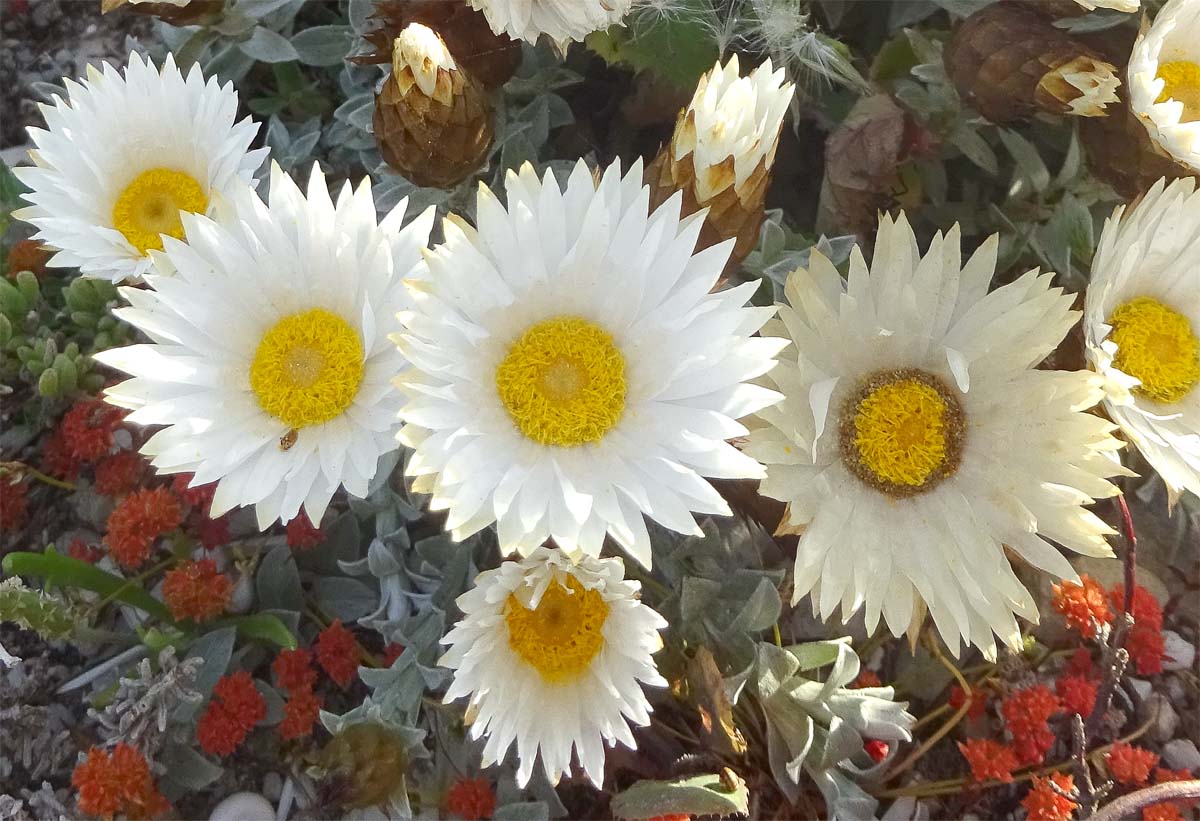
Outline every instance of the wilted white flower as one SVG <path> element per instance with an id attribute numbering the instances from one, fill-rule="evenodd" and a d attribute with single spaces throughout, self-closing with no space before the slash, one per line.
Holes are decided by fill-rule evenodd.
<path id="1" fill-rule="evenodd" d="M 536 42 L 540 34 L 544 33 L 559 44 L 582 40 L 589 34 L 621 22 L 632 6 L 634 0 L 468 0 L 470 7 L 483 11 L 494 32 L 507 34 L 513 38 Z"/>
<path id="2" fill-rule="evenodd" d="M 1139 36 L 1133 48 L 1128 66 L 1129 105 L 1136 117 L 1146 126 L 1153 142 L 1176 159 L 1194 170 L 1200 169 L 1200 5 L 1192 0 L 1172 0 L 1163 7 L 1147 30 Z"/>

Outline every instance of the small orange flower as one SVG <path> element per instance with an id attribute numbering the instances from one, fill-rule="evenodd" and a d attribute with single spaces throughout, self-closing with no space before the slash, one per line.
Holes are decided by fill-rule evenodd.
<path id="1" fill-rule="evenodd" d="M 316 684 L 317 672 L 312 666 L 313 656 L 310 650 L 303 648 L 282 650 L 272 664 L 272 670 L 274 674 L 277 686 L 287 691 L 300 690 L 307 688 L 311 689 Z"/>
<path id="2" fill-rule="evenodd" d="M 94 564 L 103 558 L 103 552 L 97 547 L 86 543 L 83 539 L 76 537 L 70 544 L 68 548 L 68 555 L 72 558 Z"/>
<path id="3" fill-rule="evenodd" d="M 41 452 L 40 465 L 43 471 L 52 476 L 65 481 L 73 481 L 78 477 L 81 467 L 81 462 L 72 454 L 60 426 L 47 438 L 42 446 Z"/>
<path id="4" fill-rule="evenodd" d="M 193 517 L 194 529 L 199 539 L 206 550 L 214 550 L 230 541 L 231 536 L 229 527 L 228 516 L 224 515 L 213 519 L 203 514 L 195 514 Z"/>
<path id="5" fill-rule="evenodd" d="M 286 536 L 288 545 L 294 550 L 303 551 L 320 544 L 324 537 L 324 533 L 319 527 L 315 527 L 309 519 L 307 513 L 302 510 L 298 515 L 289 520 L 286 527 Z"/>
<path id="6" fill-rule="evenodd" d="M 1061 699 L 1065 711 L 1070 714 L 1077 713 L 1086 718 L 1091 712 L 1095 703 L 1098 687 L 1096 683 L 1078 675 L 1067 675 L 1060 677 L 1056 683 L 1056 691 Z"/>
<path id="7" fill-rule="evenodd" d="M 95 467 L 95 487 L 98 493 L 109 496 L 118 496 L 130 492 L 136 488 L 140 480 L 144 464 L 143 458 L 132 450 L 123 450 L 103 458 Z"/>
<path id="8" fill-rule="evenodd" d="M 1163 802 L 1143 809 L 1142 814 L 1142 821 L 1184 821 L 1180 805 L 1174 802 Z"/>
<path id="9" fill-rule="evenodd" d="M 214 688 L 213 697 L 197 726 L 197 737 L 202 748 L 207 752 L 218 755 L 229 755 L 240 746 L 254 726 L 266 717 L 266 703 L 247 671 L 239 671 L 231 675 L 223 676 Z"/>
<path id="10" fill-rule="evenodd" d="M 172 488 L 177 495 L 190 507 L 198 508 L 207 514 L 208 509 L 216 490 L 216 482 L 204 484 L 194 487 L 188 487 L 194 476 L 194 473 L 181 473 L 174 476 Z"/>
<path id="11" fill-rule="evenodd" d="M 134 569 L 140 566 L 149 558 L 154 541 L 163 534 L 179 526 L 182 521 L 182 510 L 176 497 L 166 488 L 156 488 L 151 490 L 140 490 L 122 499 L 110 515 L 107 525 L 108 530 L 105 540 L 114 559 L 125 569 Z"/>
<path id="12" fill-rule="evenodd" d="M 1163 623 L 1163 613 L 1161 605 L 1151 592 L 1141 585 L 1136 585 L 1133 597 L 1131 610 L 1135 623 L 1156 630 L 1161 630 Z M 1112 589 L 1108 595 L 1114 609 L 1118 611 L 1122 611 L 1124 600 L 1124 584 L 1118 583 Z"/>
<path id="13" fill-rule="evenodd" d="M 11 481 L 10 477 L 4 476 L 0 478 L 0 523 L 5 531 L 11 532 L 23 526 L 27 518 L 28 503 L 26 498 L 27 490 L 27 483 L 23 480 L 15 482 Z"/>
<path id="14" fill-rule="evenodd" d="M 970 702 L 966 717 L 973 720 L 984 716 L 988 699 L 988 691 L 977 686 L 972 691 Z M 951 689 L 948 704 L 950 708 L 956 711 L 962 707 L 967 700 L 963 689 L 955 684 Z"/>
<path id="15" fill-rule="evenodd" d="M 1048 725 L 1048 720 L 1061 706 L 1058 697 L 1042 683 L 1012 693 L 1002 702 L 1001 711 L 1007 728 L 1013 739 L 1013 749 L 1022 765 L 1040 764 L 1056 738 Z"/>
<path id="16" fill-rule="evenodd" d="M 402 654 L 405 648 L 401 645 L 395 642 L 390 642 L 384 649 L 384 662 L 385 666 L 390 667 Z"/>
<path id="17" fill-rule="evenodd" d="M 109 453 L 113 447 L 113 434 L 123 419 L 126 412 L 97 399 L 87 399 L 75 403 L 62 419 L 60 426 L 67 447 L 72 456 L 84 462 L 94 462 Z"/>
<path id="18" fill-rule="evenodd" d="M 1147 783 L 1151 770 L 1155 768 L 1160 757 L 1151 751 L 1122 742 L 1116 742 L 1105 756 L 1106 764 L 1109 772 L 1116 781 L 1127 786 L 1138 786 Z"/>
<path id="19" fill-rule="evenodd" d="M 135 819 L 151 818 L 165 813 L 170 805 L 157 789 L 145 758 L 134 748 L 124 743 L 118 743 L 111 753 L 96 747 L 91 748 L 85 760 L 75 767 L 72 777 L 72 784 L 78 792 L 78 803 L 81 810 L 90 815 L 110 817 L 119 813 Z"/>
<path id="20" fill-rule="evenodd" d="M 958 744 L 958 748 L 970 766 L 972 777 L 977 783 L 991 779 L 1006 783 L 1013 782 L 1013 772 L 1019 765 L 1016 754 L 1009 746 L 987 739 L 975 738 Z"/>
<path id="21" fill-rule="evenodd" d="M 1160 784 L 1175 781 L 1184 781 L 1191 780 L 1193 777 L 1190 770 L 1184 769 L 1173 770 L 1159 767 L 1155 771 L 1155 782 Z M 1189 809 L 1200 805 L 1200 799 L 1188 799 L 1176 802 L 1181 809 Z"/>
<path id="22" fill-rule="evenodd" d="M 14 244 L 7 254 L 7 276 L 14 279 L 19 272 L 29 270 L 40 280 L 45 276 L 47 263 L 53 255 L 52 251 L 35 239 L 24 239 Z"/>
<path id="23" fill-rule="evenodd" d="M 318 718 L 322 702 L 320 698 L 315 696 L 310 686 L 291 691 L 290 696 L 284 706 L 284 718 L 278 727 L 281 737 L 286 740 L 309 736 Z"/>
<path id="24" fill-rule="evenodd" d="M 1051 781 L 1065 792 L 1074 794 L 1074 777 L 1055 772 L 1049 778 L 1033 777 L 1033 787 L 1021 802 L 1028 812 L 1027 821 L 1070 821 L 1073 812 L 1078 806 L 1076 802 L 1057 793 L 1051 785 Z"/>
<path id="25" fill-rule="evenodd" d="M 449 812 L 467 821 L 490 818 L 495 811 L 496 797 L 490 782 L 483 778 L 475 779 L 460 779 L 453 784 L 447 794 L 447 808 Z"/>
<path id="26" fill-rule="evenodd" d="M 177 568 L 167 572 L 164 577 L 162 589 L 163 598 L 176 620 L 190 619 L 196 622 L 202 622 L 216 617 L 223 613 L 228 605 L 233 591 L 233 584 L 229 577 L 218 572 L 215 562 L 211 558 L 183 563 Z"/>
<path id="27" fill-rule="evenodd" d="M 1081 577 L 1081 584 L 1068 581 L 1053 585 L 1052 605 L 1055 611 L 1063 615 L 1068 627 L 1077 630 L 1084 639 L 1095 638 L 1097 626 L 1111 623 L 1112 615 L 1105 597 L 1104 587 L 1084 573 Z"/>
<path id="28" fill-rule="evenodd" d="M 863 669 L 849 686 L 850 689 L 882 687 L 882 683 L 877 673 L 874 671 Z"/>
<path id="29" fill-rule="evenodd" d="M 339 618 L 318 635 L 316 646 L 317 659 L 324 670 L 339 686 L 345 687 L 356 675 L 360 660 L 358 647 L 352 633 L 343 626 Z"/>

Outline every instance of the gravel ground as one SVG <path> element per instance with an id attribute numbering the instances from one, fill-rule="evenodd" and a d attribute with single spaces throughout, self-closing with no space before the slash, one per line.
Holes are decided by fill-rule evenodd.
<path id="1" fill-rule="evenodd" d="M 0 0 L 0 148 L 13 148 L 26 144 L 25 127 L 42 123 L 37 107 L 38 96 L 31 87 L 37 82 L 61 83 L 61 77 L 81 77 L 87 64 L 112 59 L 123 63 L 128 53 L 126 37 L 147 35 L 152 24 L 149 18 L 119 11 L 102 16 L 99 10 L 99 0 Z"/>

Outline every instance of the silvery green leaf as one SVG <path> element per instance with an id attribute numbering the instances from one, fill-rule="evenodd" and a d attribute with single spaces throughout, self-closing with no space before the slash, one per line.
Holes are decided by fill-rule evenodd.
<path id="1" fill-rule="evenodd" d="M 537 147 L 522 133 L 517 133 L 505 141 L 500 152 L 500 161 L 497 171 L 501 173 L 506 170 L 517 169 L 526 162 L 536 162 L 538 153 Z"/>
<path id="2" fill-rule="evenodd" d="M 368 20 L 375 8 L 375 0 L 349 0 L 348 9 L 348 17 L 351 27 L 355 33 L 361 35 L 367 32 L 371 27 Z"/>
<path id="3" fill-rule="evenodd" d="M 961 18 L 965 18 L 996 1 L 997 0 L 933 0 L 937 5 L 954 16 Z"/>
<path id="4" fill-rule="evenodd" d="M 492 816 L 495 821 L 548 821 L 550 814 L 549 808 L 545 802 L 525 802 L 513 803 L 497 807 Z"/>
<path id="5" fill-rule="evenodd" d="M 340 516 L 325 528 L 325 536 L 322 542 L 313 548 L 296 554 L 296 561 L 302 569 L 321 575 L 337 574 L 341 562 L 351 563 L 357 561 L 361 556 L 361 537 L 358 519 L 351 511 Z"/>
<path id="6" fill-rule="evenodd" d="M 248 40 L 241 42 L 240 47 L 243 53 L 261 62 L 276 63 L 298 60 L 298 54 L 288 39 L 276 32 L 262 26 L 256 26 Z"/>
<path id="7" fill-rule="evenodd" d="M 285 544 L 274 547 L 263 559 L 256 574 L 256 585 L 257 599 L 262 607 L 300 611 L 303 607 L 303 594 L 296 562 L 291 548 Z"/>
<path id="8" fill-rule="evenodd" d="M 864 791 L 850 779 L 835 769 L 813 772 L 814 780 L 825 799 L 829 814 L 830 821 L 857 821 L 861 819 L 873 819 L 879 802 Z"/>
<path id="9" fill-rule="evenodd" d="M 833 641 L 820 641 L 807 643 L 788 648 L 799 663 L 799 670 L 804 671 L 811 671 L 832 664 L 838 657 L 844 644 Z"/>
<path id="10" fill-rule="evenodd" d="M 1035 192 L 1043 192 L 1050 185 L 1050 173 L 1035 146 L 1015 130 L 1000 127 L 998 134 L 1003 144 L 1015 161 L 1019 174 L 1027 180 Z M 1010 191 L 1010 196 L 1014 196 L 1019 192 L 1018 187 L 1019 179 L 1014 179 L 1014 189 Z"/>
<path id="11" fill-rule="evenodd" d="M 223 768 L 210 761 L 189 744 L 169 741 L 156 756 L 156 761 L 165 771 L 165 776 L 177 784 L 190 790 L 203 790 L 218 779 L 224 772 Z"/>
<path id="12" fill-rule="evenodd" d="M 237 0 L 232 9 L 238 12 L 259 19 L 287 5 L 292 0 Z"/>
<path id="13" fill-rule="evenodd" d="M 744 782 L 735 775 L 736 783 L 726 784 L 720 774 L 705 774 L 669 781 L 640 780 L 611 799 L 610 808 L 612 815 L 619 819 L 646 819 L 661 815 L 726 816 L 748 814 L 749 792 Z"/>
<path id="14" fill-rule="evenodd" d="M 217 38 L 215 32 L 205 29 L 200 29 L 191 33 L 178 47 L 170 49 L 181 72 L 187 73 L 193 64 L 197 62 L 208 48 Z"/>
<path id="15" fill-rule="evenodd" d="M 335 617 L 347 622 L 355 620 L 373 611 L 378 603 L 378 593 L 358 580 L 349 578 L 333 576 L 335 577 L 318 577 L 314 583 L 314 592 L 321 607 Z"/>
<path id="16" fill-rule="evenodd" d="M 205 697 L 199 702 L 181 702 L 174 713 L 175 719 L 184 720 L 194 715 L 207 700 L 219 678 L 225 673 L 232 655 L 236 637 L 236 628 L 226 627 L 202 635 L 191 644 L 185 658 L 197 657 L 204 660 L 190 688 Z"/>
<path id="17" fill-rule="evenodd" d="M 261 724 L 265 726 L 274 726 L 284 719 L 284 700 L 274 687 L 262 680 L 255 678 L 254 683 L 255 687 L 262 696 L 266 705 L 266 714 Z"/>
<path id="18" fill-rule="evenodd" d="M 720 595 L 721 587 L 720 583 L 712 580 L 695 577 L 688 577 L 683 580 L 680 596 L 680 609 L 685 623 L 702 623 L 710 610 L 710 606 Z"/>
<path id="19" fill-rule="evenodd" d="M 238 37 L 250 33 L 256 24 L 253 17 L 234 9 L 229 9 L 224 13 L 219 21 L 211 27 L 211 30 L 227 37 Z"/>
<path id="20" fill-rule="evenodd" d="M 403 565 L 393 549 L 379 539 L 374 539 L 368 549 L 367 559 L 369 572 L 377 578 L 395 574 L 403 571 Z"/>
<path id="21" fill-rule="evenodd" d="M 278 155 L 286 152 L 291 142 L 291 137 L 286 126 L 278 116 L 272 115 L 268 121 L 266 136 L 266 140 L 271 149 L 273 155 Z"/>
<path id="22" fill-rule="evenodd" d="M 949 136 L 949 142 L 960 150 L 969 160 L 988 173 L 994 176 L 998 174 L 999 168 L 998 160 L 994 152 L 981 135 L 966 123 L 961 123 Z"/>
<path id="23" fill-rule="evenodd" d="M 889 29 L 894 30 L 917 23 L 938 12 L 940 5 L 932 0 L 894 0 L 891 6 L 889 14 Z"/>
<path id="24" fill-rule="evenodd" d="M 291 43 L 302 63 L 315 66 L 329 66 L 341 63 L 350 50 L 354 37 L 354 33 L 350 26 L 338 25 L 323 25 L 305 29 L 295 34 L 291 39 Z"/>
<path id="25" fill-rule="evenodd" d="M 370 130 L 374 111 L 374 91 L 366 91 L 351 97 L 341 104 L 334 112 L 335 118 L 350 125 L 359 130 Z"/>
<path id="26" fill-rule="evenodd" d="M 768 578 L 760 577 L 754 590 L 746 600 L 745 604 L 725 629 L 726 632 L 757 632 L 768 628 L 777 622 L 782 610 L 782 601 L 775 585 Z"/>
<path id="27" fill-rule="evenodd" d="M 230 43 L 213 54 L 205 66 L 205 75 L 210 76 L 216 75 L 222 82 L 239 82 L 255 64 L 256 58 L 243 52 L 238 43 Z"/>

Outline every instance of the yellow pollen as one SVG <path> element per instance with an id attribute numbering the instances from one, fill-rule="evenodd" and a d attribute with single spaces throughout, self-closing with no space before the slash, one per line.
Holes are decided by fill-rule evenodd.
<path id="1" fill-rule="evenodd" d="M 513 422 L 526 437 L 545 445 L 571 447 L 600 440 L 619 420 L 624 410 L 626 393 L 625 362 L 611 335 L 597 325 L 579 317 L 561 316 L 540 322 L 530 327 L 511 347 L 496 371 L 495 379 L 499 396 Z"/>
<path id="2" fill-rule="evenodd" d="M 250 370 L 250 384 L 262 408 L 294 429 L 323 423 L 338 416 L 353 402 L 362 380 L 364 352 L 359 336 L 345 320 L 325 309 L 316 308 L 283 318 L 266 332 L 258 346 Z"/>
<path id="3" fill-rule="evenodd" d="M 535 609 L 527 609 L 515 595 L 510 595 L 506 607 L 505 616 L 510 646 L 521 659 L 535 669 L 545 681 L 557 683 L 568 681 L 577 677 L 586 670 L 604 643 L 602 631 L 610 609 L 598 591 L 585 589 L 574 577 L 567 576 L 564 582 L 551 582 Z"/>
<path id="4" fill-rule="evenodd" d="M 161 233 L 183 240 L 185 234 L 179 212 L 204 213 L 208 208 L 208 199 L 203 187 L 196 179 L 184 172 L 165 168 L 154 168 L 141 173 L 122 190 L 113 207 L 112 214 L 113 226 L 142 254 L 163 248 Z"/>
<path id="5" fill-rule="evenodd" d="M 1187 317 L 1151 298 L 1139 297 L 1117 307 L 1107 321 L 1112 327 L 1110 338 L 1118 346 L 1113 365 L 1121 371 L 1140 380 L 1142 385 L 1134 389 L 1135 393 L 1162 403 L 1176 402 L 1188 394 L 1200 381 L 1200 342 Z"/>
<path id="6" fill-rule="evenodd" d="M 1164 89 L 1155 103 L 1162 103 L 1172 98 L 1184 104 L 1181 122 L 1200 120 L 1200 65 L 1190 61 L 1175 61 L 1159 65 L 1158 78 L 1164 80 Z"/>
<path id="7" fill-rule="evenodd" d="M 957 401 L 937 379 L 920 371 L 905 370 L 874 375 L 850 400 L 843 411 L 840 434 L 843 456 L 849 468 L 866 483 L 893 496 L 908 496 L 930 489 L 957 469 L 962 437 L 962 413 Z"/>

